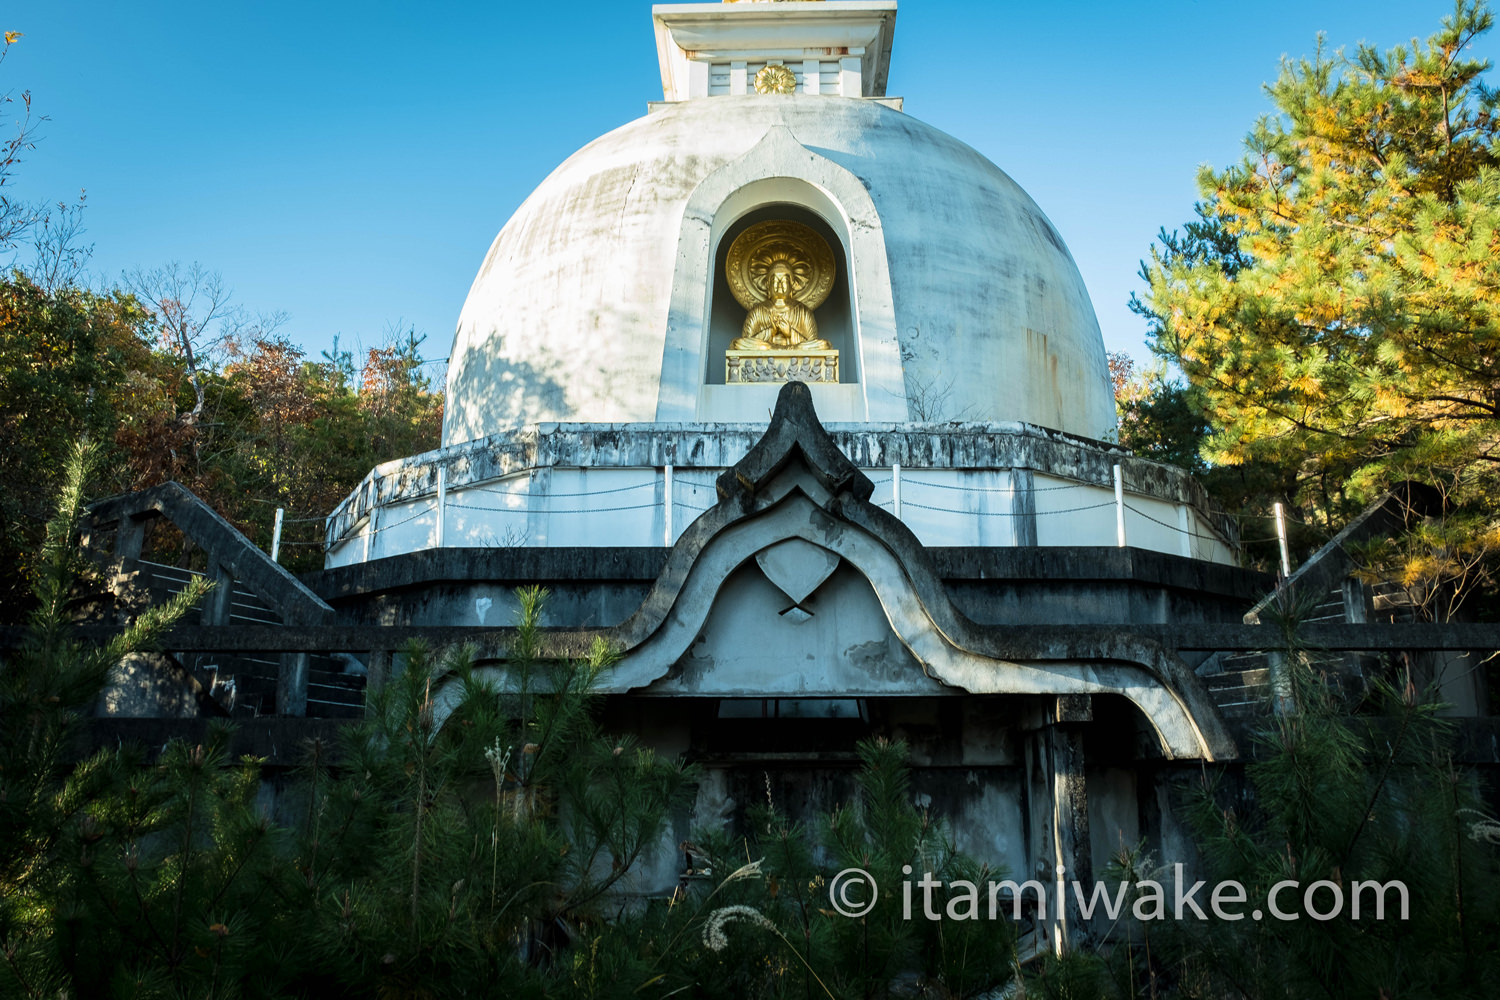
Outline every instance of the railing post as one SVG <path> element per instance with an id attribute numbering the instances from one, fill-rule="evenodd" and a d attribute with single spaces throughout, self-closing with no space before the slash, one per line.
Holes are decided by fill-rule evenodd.
<path id="1" fill-rule="evenodd" d="M 1117 547 L 1126 547 L 1126 533 L 1125 510 L 1123 496 L 1123 484 L 1122 469 L 1119 464 L 1114 464 L 1113 469 L 1114 492 L 1117 521 Z"/>
<path id="2" fill-rule="evenodd" d="M 278 562 L 279 550 L 283 528 L 284 514 L 284 508 L 278 507 L 275 512 L 273 531 L 273 536 L 271 548 L 270 557 L 273 562 Z"/>
<path id="3" fill-rule="evenodd" d="M 893 513 L 898 520 L 902 517 L 901 494 L 901 467 L 899 463 L 895 463 L 892 467 Z"/>
<path id="4" fill-rule="evenodd" d="M 1289 550 L 1283 505 L 1278 501 L 1274 506 L 1275 523 L 1277 536 L 1279 544 L 1281 573 L 1282 579 L 1290 578 Z"/>

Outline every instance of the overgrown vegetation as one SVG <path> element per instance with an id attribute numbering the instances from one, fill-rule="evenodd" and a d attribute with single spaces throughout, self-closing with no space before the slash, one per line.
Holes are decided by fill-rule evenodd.
<path id="1" fill-rule="evenodd" d="M 1437 714 L 1440 706 L 1420 696 L 1408 672 L 1393 683 L 1376 682 L 1357 715 L 1318 665 L 1327 660 L 1299 644 L 1296 608 L 1282 607 L 1272 623 L 1285 637 L 1278 675 L 1284 709 L 1260 736 L 1259 760 L 1248 768 L 1251 797 L 1204 793 L 1193 818 L 1204 865 L 1199 877 L 1239 882 L 1252 900 L 1265 900 L 1277 882 L 1296 882 L 1279 897 L 1302 915 L 1300 919 L 1176 924 L 1170 944 L 1182 995 L 1212 997 L 1478 997 L 1491 995 L 1500 965 L 1493 943 L 1500 931 L 1500 875 L 1494 845 L 1483 834 L 1482 790 L 1475 774 L 1455 763 L 1455 731 Z M 1333 920 L 1310 915 L 1331 912 L 1341 900 L 1343 908 Z M 1379 888 L 1400 882 L 1401 892 Z"/>
<path id="2" fill-rule="evenodd" d="M 77 758 L 79 726 L 115 661 L 147 643 L 204 595 L 201 583 L 100 650 L 70 640 L 75 528 L 82 494 L 82 460 L 72 464 L 63 505 L 50 524 L 26 645 L 0 664 L 0 996 L 88 996 L 488 996 L 502 983 L 505 996 L 881 997 L 913 972 L 947 997 L 973 996 L 1008 979 L 1016 959 L 1009 927 L 905 920 L 893 895 L 865 919 L 850 920 L 828 910 L 827 881 L 840 868 L 859 865 L 894 886 L 904 867 L 981 882 L 988 874 L 955 852 L 941 823 L 912 806 L 904 743 L 863 743 L 856 799 L 810 829 L 792 822 L 770 802 L 754 812 L 747 837 L 701 831 L 685 849 L 697 862 L 668 896 L 683 856 L 670 832 L 691 801 L 695 771 L 600 729 L 594 688 L 614 657 L 601 642 L 576 662 L 543 657 L 539 626 L 545 591 L 518 591 L 520 627 L 502 673 L 475 670 L 469 650 L 409 648 L 388 683 L 372 694 L 369 717 L 344 729 L 337 745 L 308 744 L 305 767 L 289 781 L 263 774 L 261 760 L 233 756 L 233 726 L 215 723 L 200 746 L 175 739 L 156 755 L 124 745 Z"/>
<path id="3" fill-rule="evenodd" d="M 828 908 L 833 874 L 858 866 L 888 890 L 915 872 L 982 885 L 1000 876 L 958 853 L 940 819 L 913 806 L 904 744 L 866 741 L 850 804 L 803 824 L 768 796 L 738 835 L 696 830 L 675 850 L 695 771 L 600 729 L 594 686 L 612 657 L 602 645 L 577 662 L 541 656 L 539 590 L 522 593 L 519 635 L 503 673 L 476 669 L 469 651 L 412 648 L 336 745 L 309 744 L 303 771 L 287 779 L 233 753 L 233 728 L 215 726 L 201 745 L 105 749 L 79 758 L 79 723 L 111 668 L 203 596 L 198 586 L 97 651 L 69 638 L 73 543 L 85 462 L 62 460 L 81 432 L 105 455 L 106 492 L 180 479 L 262 543 L 275 504 L 316 519 L 375 463 L 435 446 L 442 401 L 425 378 L 414 331 L 359 359 L 336 348 L 316 362 L 275 334 L 276 319 L 235 313 L 213 274 L 178 266 L 132 276 L 127 289 L 81 289 L 69 236 L 53 236 L 49 263 L 0 281 L 0 556 L 21 569 L 0 605 L 27 625 L 27 641 L 0 663 L 0 995 L 26 996 L 974 997 L 1001 988 L 1028 997 L 1487 997 L 1497 976 L 1496 823 L 1482 810 L 1475 778 L 1454 764 L 1454 735 L 1398 670 L 1357 716 L 1337 702 L 1289 620 L 1277 694 L 1284 700 L 1242 788 L 1204 788 L 1193 817 L 1204 879 L 1238 881 L 1255 900 L 1281 881 L 1404 884 L 1407 918 L 1118 924 L 1098 948 L 1021 965 L 1010 922 L 904 919 L 896 891 L 856 920 Z M 1258 515 L 1280 499 L 1326 535 L 1379 490 L 1408 477 L 1440 486 L 1452 513 L 1364 557 L 1372 573 L 1401 582 L 1435 619 L 1494 582 L 1500 401 L 1494 263 L 1500 192 L 1495 156 L 1497 102 L 1464 47 L 1492 25 L 1484 5 L 1464 0 L 1426 47 L 1289 61 L 1270 92 L 1279 115 L 1256 125 L 1244 164 L 1203 174 L 1204 201 L 1182 233 L 1163 233 L 1144 274 L 1155 349 L 1181 373 L 1116 365 L 1124 441 L 1146 455 L 1197 469 L 1230 506 Z M 1160 874 L 1141 846 L 1123 852 L 1106 876 L 1137 885 Z M 44 216 L 0 198 L 0 248 Z M 0 150 L 0 185 L 32 136 L 26 124 Z M 312 521 L 291 542 L 316 538 Z"/>
<path id="4" fill-rule="evenodd" d="M 117 658 L 144 645 L 203 594 L 200 586 L 98 650 L 69 639 L 74 524 L 82 491 L 81 452 L 48 532 L 26 644 L 0 664 L 0 993 L 7 996 L 406 997 L 474 996 L 665 997 L 977 997 L 1008 986 L 1019 997 L 1484 997 L 1500 963 L 1491 945 L 1500 927 L 1494 824 L 1481 809 L 1473 776 L 1454 766 L 1452 735 L 1411 685 L 1381 686 L 1364 714 L 1351 716 L 1286 617 L 1279 689 L 1284 702 L 1248 775 L 1249 795 L 1207 786 L 1192 815 L 1201 854 L 1196 878 L 1239 881 L 1254 902 L 1288 879 L 1295 911 L 1307 886 L 1324 879 L 1354 894 L 1353 882 L 1403 883 L 1383 920 L 1345 910 L 1331 919 L 1096 924 L 1096 947 L 1022 966 L 1015 925 L 974 912 L 959 888 L 1005 878 L 958 853 L 942 820 L 914 806 L 904 743 L 866 740 L 849 804 L 803 824 L 771 798 L 747 812 L 742 831 L 695 830 L 679 849 L 672 845 L 695 790 L 696 771 L 600 730 L 594 688 L 613 657 L 601 643 L 575 662 L 541 656 L 541 590 L 519 592 L 520 625 L 504 671 L 476 670 L 467 651 L 409 649 L 361 723 L 349 725 L 336 745 L 309 743 L 300 773 L 272 781 L 255 758 L 234 758 L 232 727 L 213 725 L 201 746 L 174 740 L 154 756 L 124 745 L 77 758 L 78 724 Z M 886 890 L 862 918 L 836 913 L 828 892 L 836 872 L 864 869 Z M 1165 878 L 1141 847 L 1107 868 L 1105 878 L 1135 885 Z M 945 887 L 910 913 L 897 885 L 929 872 Z"/>

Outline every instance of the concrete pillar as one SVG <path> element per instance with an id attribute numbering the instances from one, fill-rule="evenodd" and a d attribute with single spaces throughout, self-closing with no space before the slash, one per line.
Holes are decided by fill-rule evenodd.
<path id="1" fill-rule="evenodd" d="M 1276 715 L 1296 715 L 1298 710 L 1290 678 L 1290 667 L 1287 661 L 1287 653 L 1275 650 L 1267 650 L 1266 655 L 1267 669 L 1274 711 Z M 1305 656 L 1301 651 L 1291 655 Z"/>
<path id="2" fill-rule="evenodd" d="M 1349 623 L 1363 624 L 1369 622 L 1372 602 L 1368 586 L 1353 576 L 1343 580 L 1342 595 L 1344 607 L 1344 620 Z"/>
<path id="3" fill-rule="evenodd" d="M 527 486 L 528 496 L 527 507 L 526 544 L 532 546 L 548 546 L 552 520 L 551 482 L 552 472 L 550 465 L 531 470 Z M 568 514 L 561 516 L 565 525 Z"/>
<path id="4" fill-rule="evenodd" d="M 367 520 L 363 534 L 363 548 L 362 561 L 370 562 L 372 546 L 376 530 L 376 519 L 377 509 L 374 504 L 373 490 L 368 488 L 364 491 L 367 499 Z M 369 484 L 373 488 L 373 481 Z"/>
<path id="5" fill-rule="evenodd" d="M 1059 952 L 1086 947 L 1091 939 L 1090 928 L 1083 922 L 1072 883 L 1077 882 L 1087 893 L 1092 887 L 1093 878 L 1086 784 L 1083 733 L 1084 725 L 1092 720 L 1091 698 L 1087 695 L 1063 695 L 1056 698 L 1052 724 L 1044 728 L 1042 736 L 1051 779 L 1054 896 L 1050 915 L 1054 922 L 1053 946 Z"/>
<path id="6" fill-rule="evenodd" d="M 690 60 L 687 65 L 688 73 L 688 97 L 693 98 L 708 97 L 711 67 L 709 63 L 697 60 Z"/>
<path id="7" fill-rule="evenodd" d="M 217 561 L 211 559 L 208 576 L 215 586 L 203 603 L 201 623 L 205 626 L 221 626 L 229 624 L 234 586 L 234 579 L 229 570 Z"/>
<path id="8" fill-rule="evenodd" d="M 118 523 L 114 554 L 118 561 L 139 560 L 143 547 L 146 519 L 124 514 Z"/>
<path id="9" fill-rule="evenodd" d="M 116 530 L 113 558 L 113 578 L 110 583 L 111 589 L 116 596 L 122 596 L 130 585 L 131 579 L 137 571 L 144 543 L 144 536 L 148 518 L 138 518 L 127 514 L 121 517 Z M 122 624 L 128 620 L 128 614 L 122 607 Z"/>
<path id="10" fill-rule="evenodd" d="M 1364 624 L 1369 622 L 1373 613 L 1373 603 L 1370 588 L 1360 580 L 1349 576 L 1342 582 L 1342 594 L 1344 621 L 1349 623 Z M 1358 690 L 1364 686 L 1367 669 L 1377 668 L 1379 659 L 1358 651 L 1347 651 L 1341 658 L 1341 666 L 1351 690 Z M 1445 702 L 1451 702 L 1450 698 L 1444 697 Z"/>
<path id="11" fill-rule="evenodd" d="M 390 676 L 392 657 L 390 650 L 380 650 L 370 650 L 367 661 L 366 694 L 366 709 L 368 714 L 370 703 L 370 699 L 383 688 Z"/>
<path id="12" fill-rule="evenodd" d="M 840 81 L 839 90 L 840 96 L 855 98 L 863 96 L 862 79 L 862 59 L 863 49 L 851 49 L 850 54 L 840 60 Z"/>
<path id="13" fill-rule="evenodd" d="M 281 716 L 305 716 L 307 712 L 308 679 L 310 672 L 310 653 L 285 653 L 281 655 L 277 684 L 276 700 L 277 714 Z"/>
<path id="14" fill-rule="evenodd" d="M 664 545 L 669 548 L 675 543 L 674 518 L 675 501 L 674 496 L 674 465 L 668 464 L 664 468 Z"/>
<path id="15" fill-rule="evenodd" d="M 1180 548 L 1180 554 L 1191 559 L 1194 555 L 1195 532 L 1194 527 L 1194 518 L 1187 504 L 1177 504 L 1176 509 Z"/>

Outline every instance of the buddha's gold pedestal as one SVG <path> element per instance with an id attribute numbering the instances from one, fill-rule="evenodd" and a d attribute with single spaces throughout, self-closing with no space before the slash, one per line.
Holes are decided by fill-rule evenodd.
<path id="1" fill-rule="evenodd" d="M 839 352 L 835 350 L 817 351 L 792 350 L 727 350 L 725 380 L 727 384 L 804 382 L 809 383 L 835 383 L 839 382 L 838 365 Z"/>

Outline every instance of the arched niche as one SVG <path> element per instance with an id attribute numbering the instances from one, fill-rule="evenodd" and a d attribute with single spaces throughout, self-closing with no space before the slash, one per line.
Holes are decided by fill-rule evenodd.
<path id="1" fill-rule="evenodd" d="M 834 234 L 829 245 L 843 255 L 844 296 L 849 351 L 840 343 L 841 383 L 810 386 L 819 416 L 826 421 L 902 422 L 908 416 L 883 226 L 866 186 L 854 173 L 799 143 L 785 126 L 772 126 L 757 145 L 709 175 L 693 191 L 684 209 L 665 335 L 657 421 L 765 421 L 774 405 L 778 385 L 723 385 L 723 348 L 718 339 L 728 314 L 713 317 L 716 302 L 733 302 L 742 325 L 743 314 L 725 286 L 719 287 L 720 253 L 730 229 L 763 209 L 808 223 L 810 216 Z M 835 326 L 845 320 L 830 313 Z M 821 333 L 824 309 L 818 312 Z"/>
<path id="2" fill-rule="evenodd" d="M 835 278 L 831 293 L 815 312 L 820 337 L 840 352 L 839 382 L 845 383 L 859 382 L 856 325 L 845 236 L 841 233 L 842 219 L 834 215 L 837 227 L 824 215 L 798 203 L 782 201 L 750 209 L 725 227 L 716 240 L 710 297 L 706 310 L 709 320 L 709 329 L 704 377 L 705 384 L 725 385 L 724 354 L 731 342 L 741 334 L 746 311 L 734 297 L 729 286 L 726 270 L 728 252 L 735 240 L 750 226 L 766 221 L 793 221 L 809 226 L 827 242 L 835 257 Z M 784 183 L 762 182 L 768 188 L 786 188 Z"/>

